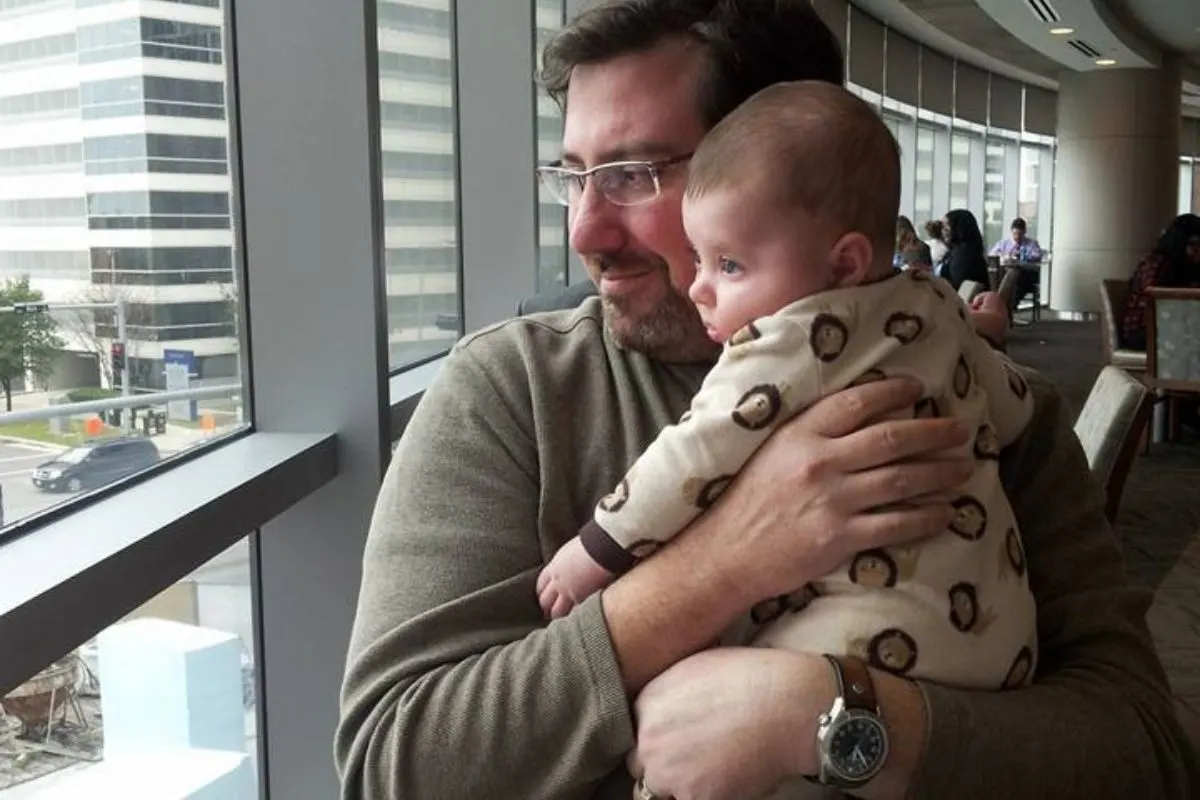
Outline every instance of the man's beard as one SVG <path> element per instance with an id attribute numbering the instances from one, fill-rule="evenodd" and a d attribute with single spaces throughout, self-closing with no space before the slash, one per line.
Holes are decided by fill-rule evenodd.
<path id="1" fill-rule="evenodd" d="M 601 294 L 606 328 L 615 342 L 623 348 L 640 352 L 655 360 L 671 363 L 705 362 L 715 360 L 720 347 L 710 339 L 692 302 L 671 283 L 666 262 L 659 258 L 647 259 L 662 278 L 666 293 L 657 304 L 647 311 L 636 310 L 645 302 L 639 297 L 611 296 Z M 603 263 L 600 270 L 601 274 L 610 264 Z"/>

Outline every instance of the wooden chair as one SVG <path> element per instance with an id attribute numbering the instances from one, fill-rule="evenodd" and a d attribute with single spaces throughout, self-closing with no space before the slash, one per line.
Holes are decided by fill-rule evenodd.
<path id="1" fill-rule="evenodd" d="M 1119 368 L 1109 365 L 1102 369 L 1075 423 L 1074 430 L 1083 448 L 1092 472 L 1106 489 L 1106 514 L 1110 522 L 1115 519 L 1125 483 L 1138 449 L 1139 440 L 1148 423 L 1153 404 L 1153 395 L 1146 385 Z"/>
<path id="2" fill-rule="evenodd" d="M 1102 328 L 1102 343 L 1104 363 L 1110 364 L 1126 371 L 1139 378 L 1144 376 L 1147 370 L 1147 356 L 1145 352 L 1123 348 L 1120 341 L 1121 319 L 1128 300 L 1129 292 L 1128 281 L 1119 279 L 1104 279 L 1098 282 L 1101 304 Z"/>

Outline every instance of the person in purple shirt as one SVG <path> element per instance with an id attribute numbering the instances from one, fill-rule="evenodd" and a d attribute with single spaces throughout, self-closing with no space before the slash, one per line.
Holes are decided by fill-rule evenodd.
<path id="1" fill-rule="evenodd" d="M 1027 224 L 1023 218 L 1017 217 L 1011 223 L 1011 237 L 1002 239 L 991 250 L 989 254 L 999 256 L 1005 260 L 1012 260 L 1024 263 L 1037 263 L 1041 261 L 1042 252 L 1037 240 L 1027 237 Z"/>
<path id="2" fill-rule="evenodd" d="M 1027 224 L 1023 218 L 1018 217 L 1012 220 L 1010 227 L 1011 237 L 1002 239 L 990 250 L 990 255 L 999 256 L 1003 262 L 1011 261 L 1023 264 L 1033 264 L 1040 263 L 1043 253 L 1037 241 L 1027 236 Z M 1021 267 L 1016 299 L 1017 304 L 1039 284 L 1040 272 L 1037 268 Z"/>

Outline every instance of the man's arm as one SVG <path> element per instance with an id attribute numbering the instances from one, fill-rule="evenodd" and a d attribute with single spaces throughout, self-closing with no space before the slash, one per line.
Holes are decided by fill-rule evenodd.
<path id="1" fill-rule="evenodd" d="M 1035 684 L 1026 689 L 996 693 L 955 690 L 931 684 L 922 684 L 930 716 L 925 757 L 907 793 L 913 797 L 987 797 L 999 800 L 1033 797 L 1116 797 L 1193 798 L 1200 789 L 1197 761 L 1176 718 L 1168 685 L 1144 620 L 1149 594 L 1128 584 L 1120 550 L 1104 515 L 1104 493 L 1090 474 L 1061 398 L 1040 375 L 1025 373 L 1036 398 L 1035 417 L 1025 434 L 1001 458 L 1002 476 L 1022 531 L 1032 589 L 1038 604 L 1040 655 Z"/>
<path id="2" fill-rule="evenodd" d="M 546 626 L 535 599 L 534 581 L 544 558 L 537 536 L 538 473 L 532 434 L 520 413 L 512 413 L 468 352 L 459 349 L 449 358 L 413 416 L 387 473 L 375 510 L 364 558 L 362 587 L 345 676 L 335 751 L 345 800 L 422 800 L 426 798 L 586 798 L 633 744 L 628 704 L 597 597 L 584 603 L 569 616 Z"/>

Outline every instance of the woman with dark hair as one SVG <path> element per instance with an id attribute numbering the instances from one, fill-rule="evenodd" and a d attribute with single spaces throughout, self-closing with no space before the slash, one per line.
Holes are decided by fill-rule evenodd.
<path id="1" fill-rule="evenodd" d="M 1184 214 L 1177 217 L 1166 227 L 1153 250 L 1140 261 L 1130 281 L 1129 297 L 1123 314 L 1122 331 L 1122 345 L 1130 349 L 1146 350 L 1146 291 L 1150 286 L 1169 287 L 1200 287 L 1200 217 L 1194 214 Z"/>
<path id="2" fill-rule="evenodd" d="M 919 239 L 912 222 L 905 216 L 901 215 L 897 217 L 896 228 L 895 248 L 893 265 L 903 269 L 922 269 L 927 271 L 932 269 L 933 263 L 929 247 Z"/>
<path id="3" fill-rule="evenodd" d="M 970 211 L 963 209 L 956 209 L 947 213 L 943 220 L 943 230 L 948 250 L 938 273 L 957 290 L 965 280 L 972 280 L 980 283 L 986 288 L 989 284 L 987 263 L 980 229 L 976 219 Z"/>

